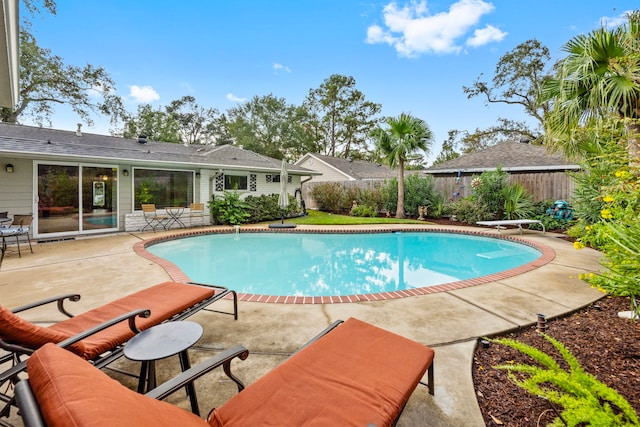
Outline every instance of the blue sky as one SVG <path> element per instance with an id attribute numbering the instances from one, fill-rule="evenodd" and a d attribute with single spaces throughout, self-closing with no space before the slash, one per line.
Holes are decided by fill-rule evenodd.
<path id="1" fill-rule="evenodd" d="M 405 111 L 426 121 L 435 137 L 429 160 L 436 157 L 450 129 L 471 131 L 493 125 L 498 116 L 521 120 L 527 118 L 520 108 L 485 104 L 481 98 L 467 99 L 461 87 L 470 86 L 480 74 L 490 81 L 500 57 L 528 39 L 536 38 L 549 48 L 554 59 L 563 56 L 561 47 L 575 35 L 587 33 L 605 23 L 612 25 L 622 19 L 624 13 L 638 7 L 637 2 L 626 0 L 540 0 L 534 1 L 500 0 L 419 1 L 301 0 L 172 1 L 156 0 L 58 0 L 58 14 L 54 16 L 44 13 L 33 18 L 32 30 L 40 46 L 50 49 L 68 64 L 83 66 L 88 63 L 104 67 L 113 79 L 130 112 L 135 112 L 140 102 L 162 107 L 185 95 L 192 95 L 200 105 L 225 110 L 253 97 L 272 94 L 296 105 L 301 104 L 310 89 L 319 87 L 331 74 L 354 76 L 357 88 L 371 101 L 382 104 L 382 116 L 395 116 Z M 61 107 L 51 121 L 53 128 L 75 130 L 79 119 Z M 83 131 L 108 134 L 110 127 L 107 121 L 96 117 L 94 127 L 83 126 Z"/>

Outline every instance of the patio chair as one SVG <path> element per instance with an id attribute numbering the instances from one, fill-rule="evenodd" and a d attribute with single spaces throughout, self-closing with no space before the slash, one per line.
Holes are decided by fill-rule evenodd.
<path id="1" fill-rule="evenodd" d="M 19 257 L 21 257 L 20 242 L 20 236 L 26 236 L 29 246 L 31 253 L 33 253 L 33 251 L 30 239 L 30 227 L 33 220 L 33 214 L 15 214 L 13 218 L 13 222 L 10 228 L 16 230 L 15 236 L 18 249 Z"/>
<path id="2" fill-rule="evenodd" d="M 336 322 L 274 369 L 244 389 L 238 384 L 239 393 L 218 408 L 210 411 L 207 421 L 178 407 L 153 399 L 163 399 L 215 368 L 222 365 L 229 376 L 231 363 L 235 358 L 246 359 L 248 352 L 242 345 L 231 348 L 182 373 L 144 395 L 135 393 L 75 356 L 51 344 L 44 346 L 26 361 L 28 378 L 16 383 L 16 397 L 26 427 L 59 425 L 126 426 L 154 425 L 159 426 L 174 426 L 323 425 L 391 426 L 397 421 L 407 401 L 428 370 L 429 390 L 433 395 L 433 350 L 416 342 L 364 322 L 352 318 L 342 323 Z"/>
<path id="3" fill-rule="evenodd" d="M 157 227 L 161 227 L 166 230 L 166 222 L 170 219 L 168 215 L 162 215 L 158 214 L 155 204 L 142 204 L 141 206 L 146 225 L 142 229 L 141 231 L 145 231 L 147 228 L 151 228 L 155 232 Z"/>
<path id="4" fill-rule="evenodd" d="M 7 248 L 6 238 L 15 236 L 17 234 L 17 230 L 13 228 L 9 227 L 2 226 L 0 229 L 1 245 L 1 249 L 0 247 L 1 252 L 0 259 L 0 267 L 1 267 Z"/>
<path id="5" fill-rule="evenodd" d="M 0 364 L 11 362 L 13 366 L 0 374 L 0 386 L 14 379 L 20 372 L 20 364 L 22 356 L 28 356 L 46 343 L 64 343 L 65 347 L 101 369 L 122 356 L 125 343 L 137 333 L 152 326 L 169 321 L 184 320 L 201 310 L 231 315 L 237 320 L 237 297 L 236 292 L 223 287 L 194 283 L 164 282 L 129 295 L 76 316 L 69 313 L 64 305 L 65 300 L 78 301 L 81 295 L 71 294 L 50 298 L 10 310 L 0 305 L 0 348 L 8 352 L 0 357 Z M 46 328 L 23 319 L 16 314 L 55 302 L 59 312 L 69 317 Z M 212 310 L 207 306 L 229 295 L 233 298 L 233 312 Z M 0 401 L 11 404 L 11 396 L 0 394 Z M 0 409 L 0 417 L 8 415 L 9 408 Z"/>
<path id="6" fill-rule="evenodd" d="M 197 219 L 199 218 L 200 225 L 204 225 L 204 203 L 191 203 L 190 205 L 189 216 L 189 225 L 192 226 L 194 218 Z"/>

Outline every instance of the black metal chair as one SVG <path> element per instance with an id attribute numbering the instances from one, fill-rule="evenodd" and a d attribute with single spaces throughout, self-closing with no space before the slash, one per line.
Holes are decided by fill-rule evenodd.
<path id="1" fill-rule="evenodd" d="M 32 245 L 30 239 L 30 227 L 33 220 L 33 214 L 15 214 L 13 219 L 13 223 L 10 228 L 15 230 L 16 241 L 18 248 L 19 257 L 21 257 L 20 242 L 20 237 L 26 235 L 29 246 L 31 253 L 33 253 Z"/>
<path id="2" fill-rule="evenodd" d="M 169 220 L 169 216 L 165 215 L 159 215 L 156 208 L 155 204 L 142 204 L 141 206 L 146 224 L 141 231 L 145 231 L 147 228 L 151 228 L 155 232 L 157 227 L 161 227 L 166 230 L 166 226 L 165 222 Z"/>

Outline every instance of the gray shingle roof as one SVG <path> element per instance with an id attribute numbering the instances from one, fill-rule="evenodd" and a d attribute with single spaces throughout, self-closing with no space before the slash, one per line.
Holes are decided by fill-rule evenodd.
<path id="1" fill-rule="evenodd" d="M 370 162 L 340 158 L 313 153 L 308 155 L 310 155 L 324 162 L 350 176 L 358 180 L 382 179 L 393 178 L 397 176 L 397 172 L 387 166 L 378 164 L 373 162 Z"/>
<path id="2" fill-rule="evenodd" d="M 473 153 L 467 154 L 443 163 L 427 168 L 425 173 L 450 173 L 459 171 L 468 172 L 479 172 L 494 169 L 500 165 L 504 171 L 562 170 L 573 169 L 579 169 L 579 166 L 573 163 L 560 154 L 553 154 L 547 153 L 545 147 L 517 142 L 504 142 Z"/>
<path id="3" fill-rule="evenodd" d="M 282 161 L 229 145 L 218 146 L 198 145 L 189 145 L 149 141 L 143 144 L 135 140 L 82 132 L 79 137 L 76 132 L 4 123 L 0 123 L 0 154 L 11 156 L 47 158 L 76 158 L 142 165 L 147 164 L 164 164 L 185 165 L 198 167 L 247 169 L 265 171 L 280 171 Z M 294 174 L 314 175 L 315 173 L 299 166 L 289 165 L 288 172 Z"/>

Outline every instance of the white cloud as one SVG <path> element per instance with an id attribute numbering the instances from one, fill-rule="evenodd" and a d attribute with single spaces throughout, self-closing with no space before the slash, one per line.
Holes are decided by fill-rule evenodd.
<path id="1" fill-rule="evenodd" d="M 493 42 L 502 41 L 507 34 L 506 33 L 491 25 L 487 25 L 484 29 L 476 29 L 473 36 L 468 39 L 466 43 L 468 46 L 475 47 L 482 46 L 489 43 Z"/>
<path id="2" fill-rule="evenodd" d="M 614 28 L 626 23 L 628 20 L 627 15 L 633 11 L 626 11 L 615 17 L 607 17 L 605 16 L 600 18 L 600 24 L 606 28 Z"/>
<path id="3" fill-rule="evenodd" d="M 493 4 L 480 0 L 460 0 L 451 5 L 448 12 L 430 14 L 425 0 L 400 7 L 394 2 L 387 4 L 383 10 L 383 14 L 385 26 L 372 25 L 368 28 L 366 42 L 371 44 L 384 43 L 391 45 L 401 56 L 414 57 L 424 53 L 458 53 L 461 49 L 458 41 L 471 31 L 473 27 L 477 26 L 482 16 L 495 10 Z M 467 40 L 467 44 L 475 47 L 492 42 L 502 40 L 507 34 L 489 25 L 481 30 L 476 30 L 475 34 Z"/>
<path id="4" fill-rule="evenodd" d="M 232 93 L 228 93 L 227 92 L 226 97 L 229 101 L 236 102 L 242 102 L 246 101 L 246 98 L 241 98 L 236 96 Z"/>
<path id="5" fill-rule="evenodd" d="M 150 103 L 160 99 L 160 95 L 150 86 L 142 86 L 142 87 L 133 84 L 130 88 L 130 92 L 129 96 L 137 103 Z"/>
<path id="6" fill-rule="evenodd" d="M 273 63 L 273 68 L 276 72 L 280 71 L 284 71 L 288 73 L 292 72 L 290 71 L 292 70 L 288 67 L 278 63 Z"/>

